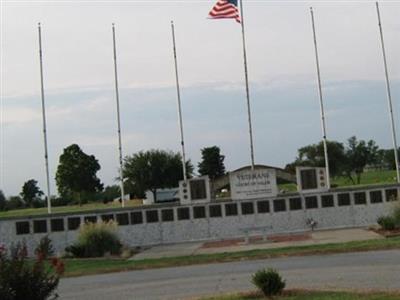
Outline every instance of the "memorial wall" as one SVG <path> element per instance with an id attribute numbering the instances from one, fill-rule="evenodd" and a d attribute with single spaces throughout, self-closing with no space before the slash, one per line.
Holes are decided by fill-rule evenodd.
<path id="1" fill-rule="evenodd" d="M 75 213 L 34 216 L 27 218 L 0 218 L 0 243 L 8 245 L 23 240 L 27 242 L 29 254 L 33 254 L 33 250 L 42 237 L 48 235 L 52 240 L 57 251 L 61 253 L 66 247 L 75 241 L 80 224 L 84 222 L 95 222 L 99 220 L 114 220 L 118 222 L 118 232 L 124 244 L 133 247 L 207 240 L 219 240 L 240 237 L 244 237 L 244 228 L 264 226 L 270 228 L 268 234 L 310 231 L 309 222 L 310 218 L 316 222 L 316 230 L 365 226 L 375 224 L 378 217 L 388 214 L 394 204 L 399 204 L 400 185 L 396 184 L 363 187 L 335 189 L 328 191 L 308 193 L 286 193 L 273 196 L 261 196 L 253 199 L 251 194 L 243 194 L 243 199 L 228 200 L 205 203 L 181 204 L 177 203 L 120 209 L 102 210 Z M 261 185 L 260 192 L 270 193 L 265 173 L 259 179 L 243 177 L 238 179 L 237 183 L 250 182 L 257 179 L 256 185 Z M 274 178 L 270 173 L 268 179 Z"/>

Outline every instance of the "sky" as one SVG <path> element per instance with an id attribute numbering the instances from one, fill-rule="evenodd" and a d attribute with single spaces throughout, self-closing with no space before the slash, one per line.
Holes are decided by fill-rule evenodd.
<path id="1" fill-rule="evenodd" d="M 46 190 L 41 108 L 37 23 L 41 21 L 50 173 L 52 195 L 57 193 L 54 179 L 60 155 L 65 147 L 77 142 L 86 153 L 95 155 L 102 167 L 98 174 L 104 185 L 115 184 L 118 173 L 118 149 L 111 23 L 116 23 L 117 51 L 123 149 L 124 157 L 138 151 L 158 148 L 175 151 L 180 151 L 174 66 L 170 21 L 175 22 L 184 129 L 187 156 L 196 167 L 201 158 L 200 148 L 218 145 L 224 155 L 227 169 L 232 170 L 250 164 L 250 154 L 240 25 L 233 20 L 211 20 L 206 18 L 216 0 L 182 1 L 10 1 L 1 0 L 1 17 L 0 188 L 7 195 L 18 195 L 24 182 L 32 178 L 37 179 L 42 190 Z M 373 139 L 383 148 L 392 148 L 392 143 L 383 64 L 375 4 L 371 1 L 274 1 L 246 0 L 244 9 L 255 155 L 255 163 L 283 167 L 296 158 L 298 148 L 322 140 L 313 39 L 309 7 L 314 8 L 327 126 L 328 139 L 344 142 L 353 134 L 362 139 Z M 380 5 L 398 138 L 400 139 L 400 1 L 381 1 Z"/>

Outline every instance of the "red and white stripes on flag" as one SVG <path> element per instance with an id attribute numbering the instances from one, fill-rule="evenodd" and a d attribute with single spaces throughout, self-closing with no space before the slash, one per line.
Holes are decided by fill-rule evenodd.
<path id="1" fill-rule="evenodd" d="M 239 15 L 238 6 L 238 1 L 236 0 L 219 0 L 210 12 L 209 15 L 211 18 L 215 19 L 230 18 L 234 19 L 239 23 L 241 22 L 240 13 Z"/>

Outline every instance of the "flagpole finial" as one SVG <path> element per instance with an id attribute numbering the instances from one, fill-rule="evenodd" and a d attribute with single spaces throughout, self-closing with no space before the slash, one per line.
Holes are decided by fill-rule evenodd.
<path id="1" fill-rule="evenodd" d="M 39 28 L 41 25 L 41 23 L 39 21 L 38 24 Z"/>
<path id="2" fill-rule="evenodd" d="M 115 27 L 115 23 L 112 23 L 112 26 Z"/>

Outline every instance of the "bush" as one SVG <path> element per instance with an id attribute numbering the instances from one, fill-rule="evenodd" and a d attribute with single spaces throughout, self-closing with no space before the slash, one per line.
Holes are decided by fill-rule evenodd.
<path id="1" fill-rule="evenodd" d="M 9 210 L 20 209 L 25 208 L 25 202 L 18 196 L 11 196 L 6 203 L 5 210 Z"/>
<path id="2" fill-rule="evenodd" d="M 86 257 L 85 254 L 85 250 L 84 246 L 77 243 L 66 247 L 65 249 L 66 255 L 65 257 L 77 257 L 79 258 Z"/>
<path id="3" fill-rule="evenodd" d="M 394 217 L 390 216 L 383 216 L 378 218 L 377 223 L 385 230 L 394 230 L 396 227 L 396 225 Z"/>
<path id="4" fill-rule="evenodd" d="M 51 203 L 52 207 L 57 207 L 66 206 L 70 204 L 71 204 L 71 200 L 67 199 L 69 198 L 57 197 L 51 197 Z"/>
<path id="5" fill-rule="evenodd" d="M 27 259 L 27 249 L 25 243 L 18 243 L 15 247 L 13 246 L 7 251 L 6 247 L 0 245 L 0 299 L 5 300 L 37 300 L 54 299 L 58 297 L 55 291 L 58 285 L 60 276 L 64 271 L 64 265 L 62 261 L 56 258 L 51 259 L 49 266 L 45 262 L 42 255 L 38 255 L 34 261 Z"/>
<path id="6" fill-rule="evenodd" d="M 0 190 L 0 211 L 5 210 L 6 206 L 7 202 L 6 204 L 6 199 L 4 194 L 2 190 Z"/>
<path id="7" fill-rule="evenodd" d="M 67 247 L 65 250 L 69 253 L 76 257 L 101 257 L 108 253 L 114 255 L 118 255 L 121 251 L 122 245 L 120 241 L 115 232 L 117 224 L 113 221 L 108 222 L 88 223 L 81 226 L 79 233 L 77 242 L 71 246 Z"/>
<path id="8" fill-rule="evenodd" d="M 34 208 L 39 208 L 46 207 L 46 201 L 44 201 L 40 199 L 34 199 L 31 204 L 31 207 Z"/>
<path id="9" fill-rule="evenodd" d="M 393 211 L 393 217 L 395 225 L 398 228 L 400 228 L 400 205 L 396 205 Z"/>
<path id="10" fill-rule="evenodd" d="M 42 238 L 37 246 L 34 251 L 36 256 L 42 255 L 44 260 L 54 255 L 54 250 L 51 239 L 47 236 L 46 236 Z"/>
<path id="11" fill-rule="evenodd" d="M 262 291 L 265 296 L 269 297 L 280 294 L 285 287 L 285 281 L 281 277 L 278 272 L 274 269 L 268 268 L 270 269 L 262 269 L 256 272 L 252 277 L 252 282 L 256 287 Z"/>

